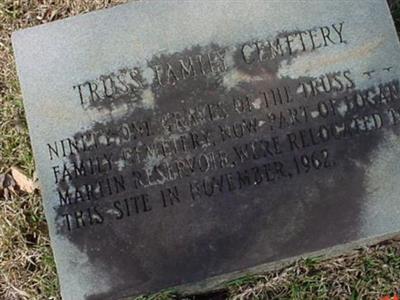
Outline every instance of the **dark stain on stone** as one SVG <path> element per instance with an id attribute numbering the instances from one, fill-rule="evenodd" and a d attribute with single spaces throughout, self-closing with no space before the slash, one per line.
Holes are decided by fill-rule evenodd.
<path id="1" fill-rule="evenodd" d="M 63 235 L 87 255 L 90 263 L 109 270 L 110 293 L 87 295 L 87 299 L 113 299 L 201 280 L 208 277 L 251 267 L 261 264 L 342 243 L 358 238 L 360 223 L 359 217 L 366 188 L 364 184 L 365 169 L 353 161 L 358 160 L 363 167 L 370 164 L 371 154 L 381 142 L 383 135 L 380 130 L 329 143 L 330 158 L 337 163 L 331 168 L 297 176 L 287 176 L 273 182 L 201 199 L 191 200 L 189 192 L 181 191 L 182 201 L 166 208 L 162 207 L 159 194 L 162 188 L 171 187 L 174 183 L 182 187 L 192 180 L 239 170 L 243 171 L 268 162 L 269 158 L 239 164 L 235 167 L 197 175 L 146 188 L 140 187 L 136 188 L 132 182 L 126 182 L 127 191 L 105 198 L 56 208 L 59 215 L 59 234 Z M 172 86 L 160 87 L 155 83 L 150 87 L 155 96 L 155 110 L 135 107 L 119 119 L 95 124 L 89 132 L 112 132 L 122 124 L 139 119 L 156 120 L 167 113 L 209 104 L 230 103 L 233 98 L 259 90 L 287 86 L 295 91 L 299 81 L 315 80 L 315 78 L 278 78 L 279 64 L 290 57 L 279 57 L 271 62 L 259 62 L 250 66 L 243 62 L 239 46 L 233 52 L 235 71 L 250 80 L 240 81 L 230 89 L 223 86 L 224 77 L 230 70 L 205 74 L 179 81 Z M 111 202 L 143 193 L 149 193 L 153 210 L 117 221 L 112 219 L 105 208 L 112 209 Z M 104 216 L 104 223 L 68 232 L 62 214 L 85 209 L 95 204 Z M 317 120 L 307 124 L 293 126 L 268 132 L 267 126 L 253 135 L 223 143 L 219 146 L 201 147 L 189 152 L 193 155 L 219 148 L 223 150 L 242 143 L 262 139 L 272 135 L 284 137 L 288 132 L 319 125 Z M 159 136 L 170 137 L 174 134 L 184 134 L 192 130 L 198 132 L 226 122 L 241 122 L 247 114 L 239 114 L 206 122 L 185 131 L 185 126 L 171 132 L 157 128 L 155 134 L 139 139 L 144 143 L 150 143 Z M 194 57 L 215 51 L 228 53 L 229 49 L 214 44 L 207 47 L 194 47 L 177 54 L 157 56 L 147 64 L 151 66 L 190 56 Z M 138 138 L 114 147 L 103 147 L 71 158 L 71 163 L 112 152 L 114 170 L 118 168 L 118 161 L 113 159 L 121 156 L 123 150 L 136 146 Z M 269 108 L 269 113 L 328 99 L 326 93 L 312 98 Z M 68 186 L 77 187 L 87 184 L 95 184 L 98 178 L 90 176 L 70 181 Z M 117 172 L 129 179 L 131 171 L 144 168 L 142 163 L 135 167 L 127 165 Z M 329 94 L 330 98 L 339 100 L 358 91 L 354 90 Z M 298 150 L 284 154 L 275 159 L 288 163 L 296 153 L 303 152 Z M 188 154 L 177 153 L 160 160 L 172 161 Z M 246 116 L 265 116 L 266 112 L 254 110 Z M 356 114 L 352 113 L 338 118 L 346 122 Z M 370 113 L 368 108 L 356 110 L 357 115 Z M 306 151 L 318 149 L 322 146 L 310 146 Z M 59 188 L 66 191 L 67 184 L 60 183 Z M 76 133 L 76 138 L 85 135 L 88 131 Z M 319 122 L 326 123 L 329 118 Z M 262 80 L 251 80 L 258 77 Z"/>

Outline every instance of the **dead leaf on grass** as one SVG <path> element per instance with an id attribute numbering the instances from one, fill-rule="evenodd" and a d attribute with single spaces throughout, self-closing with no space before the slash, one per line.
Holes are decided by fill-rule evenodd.
<path id="1" fill-rule="evenodd" d="M 19 189 L 23 191 L 28 193 L 32 193 L 38 188 L 37 185 L 34 180 L 25 175 L 22 170 L 17 167 L 13 166 L 12 168 L 11 166 L 11 175 L 15 181 Z"/>
<path id="2" fill-rule="evenodd" d="M 13 177 L 9 174 L 7 173 L 3 173 L 5 174 L 0 174 L 0 196 L 2 196 L 7 200 L 10 198 L 11 194 L 11 193 L 15 193 L 15 190 L 16 182 Z"/>

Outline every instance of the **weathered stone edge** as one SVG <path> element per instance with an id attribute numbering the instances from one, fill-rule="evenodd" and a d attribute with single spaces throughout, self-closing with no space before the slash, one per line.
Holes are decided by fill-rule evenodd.
<path id="1" fill-rule="evenodd" d="M 281 269 L 288 266 L 298 260 L 301 259 L 313 257 L 318 257 L 322 259 L 327 259 L 349 254 L 355 250 L 366 247 L 388 240 L 395 238 L 400 238 L 400 231 L 397 232 L 365 238 L 352 242 L 323 249 L 284 259 L 274 262 L 267 263 L 259 265 L 242 270 L 220 275 L 214 276 L 199 282 L 186 284 L 172 287 L 168 290 L 175 290 L 179 295 L 186 296 L 194 294 L 203 294 L 213 292 L 224 289 L 229 281 L 245 276 L 259 275 L 267 272 Z M 137 298 L 136 296 L 134 297 L 129 297 L 120 299 L 129 300 L 133 300 Z"/>

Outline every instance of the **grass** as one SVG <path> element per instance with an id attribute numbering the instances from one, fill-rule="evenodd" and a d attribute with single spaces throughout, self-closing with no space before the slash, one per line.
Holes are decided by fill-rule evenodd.
<path id="1" fill-rule="evenodd" d="M 301 260 L 283 269 L 256 276 L 246 276 L 227 283 L 224 290 L 213 294 L 192 296 L 187 299 L 306 299 L 374 299 L 400 291 L 400 240 L 392 240 L 371 247 L 356 250 L 348 255 L 327 260 L 313 258 Z M 34 176 L 34 166 L 21 98 L 10 41 L 11 31 L 118 4 L 124 0 L 28 0 L 24 1 L 8 0 L 0 0 L 0 174 L 5 173 L 12 165 L 17 165 L 30 176 Z M 42 209 L 40 196 L 35 194 L 30 195 L 17 193 L 7 200 L 0 197 L 0 299 L 12 300 L 21 299 L 59 299 L 59 290 L 53 258 L 49 242 L 47 228 Z M 178 299 L 179 295 L 170 290 L 158 294 L 137 298 L 141 300 L 159 300 Z M 390 1 L 396 24 L 400 29 L 400 0 Z"/>
<path id="2" fill-rule="evenodd" d="M 252 298 L 261 299 L 377 299 L 381 296 L 388 295 L 400 290 L 400 245 L 395 241 L 355 251 L 351 254 L 330 260 L 310 259 L 300 260 L 293 265 L 278 272 L 272 272 L 259 279 L 254 283 L 235 285 L 231 291 L 234 299 L 247 299 Z"/>

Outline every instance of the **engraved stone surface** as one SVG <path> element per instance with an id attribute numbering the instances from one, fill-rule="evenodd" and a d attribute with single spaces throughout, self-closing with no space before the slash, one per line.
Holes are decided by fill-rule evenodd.
<path id="1" fill-rule="evenodd" d="M 399 76 L 400 48 L 388 7 L 384 0 L 288 1 L 154 1 L 133 3 L 17 32 L 12 36 L 33 148 L 42 189 L 45 209 L 64 299 L 115 299 L 192 283 L 319 250 L 397 232 L 400 228 L 400 164 L 396 161 L 400 156 L 400 95 Z"/>

